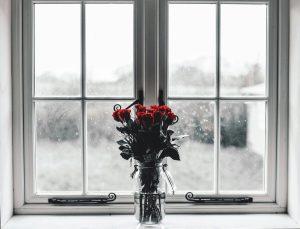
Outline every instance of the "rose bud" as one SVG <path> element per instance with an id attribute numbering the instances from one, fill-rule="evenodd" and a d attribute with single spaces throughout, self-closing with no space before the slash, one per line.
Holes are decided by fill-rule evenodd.
<path id="1" fill-rule="evenodd" d="M 159 106 L 157 105 L 151 105 L 150 108 L 151 110 L 155 111 L 159 110 Z"/>
<path id="2" fill-rule="evenodd" d="M 131 111 L 130 109 L 122 109 L 120 110 L 119 111 L 119 116 L 120 120 L 124 122 L 124 121 L 126 122 L 130 119 L 130 115 Z"/>
<path id="3" fill-rule="evenodd" d="M 113 117 L 115 121 L 120 122 L 121 122 L 121 120 L 119 116 L 119 110 L 117 110 L 113 112 L 112 117 Z"/>
<path id="4" fill-rule="evenodd" d="M 145 114 L 141 116 L 141 122 L 144 128 L 149 128 L 153 123 L 153 115 L 149 113 L 145 113 Z"/>
<path id="5" fill-rule="evenodd" d="M 146 112 L 145 112 L 137 112 L 136 115 L 139 120 L 145 113 L 146 115 Z"/>
<path id="6" fill-rule="evenodd" d="M 171 112 L 171 110 L 168 106 L 164 105 L 163 106 L 159 106 L 159 112 L 163 115 L 167 114 L 167 113 Z"/>
<path id="7" fill-rule="evenodd" d="M 135 107 L 137 112 L 146 112 L 146 107 L 141 105 L 142 104 L 139 104 L 135 105 Z"/>
<path id="8" fill-rule="evenodd" d="M 166 116 L 167 116 L 165 122 L 167 125 L 170 125 L 176 120 L 177 116 L 172 112 L 168 112 Z"/>

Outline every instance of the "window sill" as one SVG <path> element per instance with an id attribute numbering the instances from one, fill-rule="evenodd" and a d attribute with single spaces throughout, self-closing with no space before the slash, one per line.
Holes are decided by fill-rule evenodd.
<path id="1" fill-rule="evenodd" d="M 229 228 L 286 228 L 284 229 L 293 228 L 299 228 L 300 225 L 295 222 L 291 217 L 286 214 L 262 214 L 224 215 L 193 215 L 167 215 L 163 223 L 165 229 L 171 228 L 174 229 L 212 228 L 216 229 Z M 104 229 L 113 229 L 118 228 L 127 229 L 133 229 L 138 225 L 133 215 L 121 215 L 107 216 L 103 215 L 93 216 L 52 216 L 48 215 L 42 216 L 37 216 L 29 215 L 27 216 L 15 216 L 5 225 L 3 229 L 55 229 L 59 228 L 70 229 L 82 229 L 86 228 L 93 229 L 99 228 Z"/>
<path id="2" fill-rule="evenodd" d="M 166 206 L 166 210 L 167 214 L 195 214 L 199 213 L 204 214 L 238 214 L 242 213 L 247 214 L 247 213 L 258 214 L 272 214 L 276 213 L 283 214 L 287 212 L 286 207 L 279 205 L 275 203 L 254 203 L 246 205 L 200 205 L 192 203 L 168 203 Z M 25 204 L 22 206 L 13 210 L 16 215 L 60 215 L 58 214 L 67 215 L 79 215 L 120 214 L 133 214 L 133 203 L 125 203 L 119 204 L 115 203 L 98 207 L 100 206 L 58 206 L 39 203 L 41 204 Z"/>

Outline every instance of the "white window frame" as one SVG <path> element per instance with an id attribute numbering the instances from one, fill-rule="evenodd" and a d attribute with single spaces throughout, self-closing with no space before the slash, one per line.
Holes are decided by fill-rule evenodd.
<path id="1" fill-rule="evenodd" d="M 288 5 L 286 0 L 250 0 L 244 1 L 224 0 L 220 2 L 264 3 L 268 3 L 270 8 L 269 13 L 269 28 L 268 35 L 274 39 L 269 39 L 269 75 L 274 77 L 269 82 L 269 91 L 271 111 L 275 114 L 269 120 L 268 126 L 270 126 L 268 140 L 269 144 L 268 148 L 271 153 L 268 163 L 268 179 L 270 183 L 266 194 L 253 195 L 255 203 L 244 205 L 196 205 L 186 202 L 183 194 L 168 198 L 167 212 L 174 213 L 195 213 L 199 212 L 218 213 L 263 213 L 286 212 L 287 186 L 287 134 L 288 116 L 287 112 L 288 80 L 288 35 L 287 31 L 288 19 Z M 32 57 L 32 16 L 32 0 L 12 0 L 12 16 L 13 29 L 12 33 L 13 43 L 13 124 L 14 178 L 14 208 L 16 214 L 69 214 L 108 213 L 133 213 L 131 195 L 120 195 L 117 202 L 108 206 L 98 207 L 87 206 L 79 207 L 62 207 L 47 205 L 46 201 L 49 196 L 38 196 L 33 193 L 32 158 L 32 137 L 24 133 L 32 133 L 31 101 L 32 97 L 32 62 L 28 55 Z M 133 0 L 135 15 L 134 19 L 135 29 L 135 71 L 136 85 L 135 96 L 137 91 L 144 88 L 145 104 L 157 103 L 159 89 L 164 91 L 164 101 L 166 101 L 167 75 L 167 0 Z M 39 0 L 38 3 L 80 3 L 85 0 Z M 218 3 L 221 1 L 211 0 L 199 0 L 191 1 L 181 0 L 182 3 L 191 2 L 201 2 Z M 102 3 L 108 1 L 102 0 L 84 1 Z M 116 2 L 129 2 L 127 1 L 119 0 Z"/>
<path id="2" fill-rule="evenodd" d="M 174 101 L 210 101 L 215 102 L 215 133 L 216 145 L 214 154 L 215 160 L 214 182 L 217 190 L 219 186 L 219 165 L 220 139 L 220 119 L 219 114 L 220 101 L 243 101 L 247 102 L 256 101 L 263 101 L 268 103 L 266 111 L 268 119 L 266 124 L 267 132 L 266 140 L 267 144 L 266 150 L 267 152 L 265 166 L 266 164 L 265 172 L 266 188 L 266 192 L 248 191 L 240 191 L 236 192 L 230 191 L 223 191 L 221 195 L 224 196 L 234 196 L 247 195 L 253 197 L 254 202 L 275 202 L 276 180 L 275 172 L 276 170 L 276 143 L 277 97 L 277 22 L 277 17 L 276 13 L 278 8 L 277 1 L 239 1 L 241 0 L 233 1 L 224 0 L 216 1 L 205 1 L 191 0 L 187 1 L 183 0 L 164 0 L 160 2 L 160 9 L 163 9 L 163 14 L 160 23 L 160 42 L 161 60 L 160 65 L 162 68 L 160 74 L 160 90 L 164 91 L 165 101 L 169 100 Z M 215 3 L 216 3 L 216 61 L 216 83 L 217 91 L 216 96 L 190 97 L 168 97 L 168 65 L 167 67 L 168 59 L 168 4 L 200 3 Z M 267 89 L 266 96 L 227 96 L 225 97 L 220 95 L 220 19 L 220 3 L 231 4 L 231 3 L 252 4 L 268 4 L 267 22 L 268 26 L 267 37 Z M 184 193 L 183 193 L 172 198 L 178 201 L 185 201 Z M 214 192 L 209 194 L 197 192 L 204 196 L 217 196 Z M 276 39 L 268 39 L 273 36 Z"/>

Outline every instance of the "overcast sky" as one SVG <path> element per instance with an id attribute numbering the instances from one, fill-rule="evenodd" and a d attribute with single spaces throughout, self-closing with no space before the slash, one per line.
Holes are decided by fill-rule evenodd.
<path id="1" fill-rule="evenodd" d="M 133 58 L 133 6 L 129 4 L 86 4 L 86 66 L 87 77 L 94 80 L 113 81 L 116 77 L 116 69 L 124 68 L 128 71 L 132 68 Z M 58 76 L 71 75 L 79 77 L 81 69 L 80 54 L 81 50 L 80 45 L 81 41 L 80 28 L 80 4 L 35 4 L 35 71 L 37 76 L 49 71 Z M 195 63 L 206 71 L 215 71 L 216 32 L 215 5 L 211 4 L 171 4 L 169 8 L 169 58 L 171 66 L 187 63 Z M 221 7 L 221 42 L 222 66 L 223 73 L 241 72 L 245 71 L 245 66 L 260 62 L 264 69 L 266 60 L 266 5 L 238 5 L 228 4 Z"/>

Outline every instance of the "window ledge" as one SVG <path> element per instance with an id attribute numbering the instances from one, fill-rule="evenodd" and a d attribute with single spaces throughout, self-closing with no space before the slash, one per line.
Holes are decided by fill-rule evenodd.
<path id="1" fill-rule="evenodd" d="M 212 228 L 216 229 L 229 228 L 286 228 L 284 229 L 293 228 L 299 228 L 300 225 L 295 222 L 291 217 L 286 214 L 262 214 L 224 215 L 226 214 L 218 215 L 193 215 L 167 215 L 163 223 L 165 229 L 171 228 L 174 229 Z M 26 216 L 15 216 L 5 225 L 3 229 L 55 229 L 59 228 L 70 229 L 87 229 L 85 228 L 94 229 L 98 228 L 105 229 L 116 229 L 114 228 L 131 229 L 136 228 L 137 222 L 133 215 L 121 215 L 107 216 L 103 215 L 93 216 L 52 216 L 48 215 L 44 216 L 37 216 L 30 215 Z"/>

